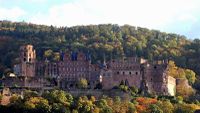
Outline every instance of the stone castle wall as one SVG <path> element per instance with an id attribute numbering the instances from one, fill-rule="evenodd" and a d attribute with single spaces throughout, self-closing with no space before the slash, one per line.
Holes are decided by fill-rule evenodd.
<path id="1" fill-rule="evenodd" d="M 103 87 L 103 89 L 111 89 L 116 86 L 118 86 L 123 82 L 129 86 L 135 86 L 140 89 L 143 82 L 144 82 L 149 92 L 154 92 L 158 94 L 174 95 L 174 90 L 173 90 L 176 85 L 176 81 L 172 78 L 168 76 L 166 72 L 167 68 L 167 64 L 165 63 L 157 64 L 159 63 L 149 64 L 147 60 L 135 57 L 132 57 L 124 59 L 113 59 L 108 62 L 102 67 L 95 64 L 91 64 L 89 55 L 81 53 L 82 52 L 76 53 L 67 53 L 63 54 L 63 56 L 60 61 L 56 62 L 51 62 L 47 60 L 45 61 L 36 61 L 36 54 L 34 49 L 32 45 L 29 45 L 20 47 L 20 55 L 21 63 L 15 66 L 14 71 L 20 76 L 29 78 L 25 82 L 20 82 L 21 79 L 15 78 L 17 80 L 10 79 L 14 81 L 13 83 L 21 83 L 20 86 L 37 87 L 43 87 L 48 86 L 52 87 L 55 86 L 59 87 L 63 89 L 75 89 L 77 81 L 81 78 L 87 79 L 90 88 L 95 88 L 96 85 L 100 83 Z M 8 86 L 12 86 L 9 83 Z"/>

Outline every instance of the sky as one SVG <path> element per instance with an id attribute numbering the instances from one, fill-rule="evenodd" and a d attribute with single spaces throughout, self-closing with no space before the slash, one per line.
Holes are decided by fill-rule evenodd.
<path id="1" fill-rule="evenodd" d="M 36 24 L 51 25 L 59 27 L 60 26 L 67 26 L 67 27 L 79 25 L 104 24 L 116 24 L 121 25 L 128 24 L 134 26 L 144 27 L 146 28 L 159 30 L 163 32 L 172 33 L 176 33 L 187 37 L 191 39 L 200 38 L 200 0 L 0 0 L 0 20 L 8 20 L 16 22 L 20 22 L 22 21 L 34 23 Z"/>

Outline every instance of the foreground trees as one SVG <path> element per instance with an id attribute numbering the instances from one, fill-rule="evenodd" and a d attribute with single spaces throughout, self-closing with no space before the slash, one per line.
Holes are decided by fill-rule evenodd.
<path id="1" fill-rule="evenodd" d="M 12 95 L 11 99 L 10 100 L 10 104 L 6 106 L 0 106 L 0 112 L 5 113 L 12 113 L 10 112 L 17 113 L 137 113 L 189 113 L 193 113 L 195 110 L 200 108 L 200 106 L 196 104 L 189 104 L 184 101 L 178 97 L 177 98 L 173 97 L 174 98 L 165 96 L 157 98 L 144 97 L 138 96 L 140 95 L 134 96 L 129 100 L 125 99 L 123 99 L 117 96 L 112 98 L 110 97 L 104 96 L 100 98 L 97 99 L 93 96 L 86 96 L 74 97 L 70 94 L 66 92 L 59 90 L 53 90 L 51 91 L 47 91 L 42 94 L 42 96 L 36 95 L 32 95 L 25 98 L 23 96 L 15 95 L 17 94 Z M 28 94 L 32 94 L 35 92 L 30 91 L 26 91 L 30 93 Z"/>

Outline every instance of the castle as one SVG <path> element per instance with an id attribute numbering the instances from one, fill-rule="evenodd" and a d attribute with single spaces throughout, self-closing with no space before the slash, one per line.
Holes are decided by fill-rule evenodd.
<path id="1" fill-rule="evenodd" d="M 91 60 L 90 55 L 79 52 L 80 53 L 65 53 L 61 56 L 61 60 L 56 62 L 51 62 L 47 60 L 43 61 L 37 61 L 36 56 L 36 51 L 32 45 L 25 45 L 20 47 L 20 63 L 14 66 L 14 74 L 17 76 L 3 78 L 2 81 L 5 87 L 18 87 L 22 88 L 45 89 L 43 88 L 50 89 L 56 87 L 65 90 L 77 89 L 77 81 L 83 78 L 87 80 L 89 89 L 93 89 L 100 88 L 105 90 L 109 90 L 115 87 L 120 85 L 122 82 L 126 85 L 130 86 L 134 86 L 143 91 L 146 91 L 150 93 L 155 93 L 161 95 L 169 95 L 174 96 L 176 87 L 176 79 L 168 75 L 167 72 L 168 67 L 167 62 L 157 63 L 149 63 L 145 60 L 141 58 L 134 57 L 119 59 L 113 59 L 107 62 L 106 61 L 102 67 L 96 64 L 92 64 L 90 60 Z"/>

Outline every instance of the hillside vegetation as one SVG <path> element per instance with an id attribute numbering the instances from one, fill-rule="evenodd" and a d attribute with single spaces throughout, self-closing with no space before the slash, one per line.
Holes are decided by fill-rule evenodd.
<path id="1" fill-rule="evenodd" d="M 113 58 L 128 57 L 133 56 L 144 57 L 150 61 L 159 60 L 164 60 L 166 59 L 175 61 L 176 65 L 180 67 L 194 70 L 200 76 L 200 60 L 199 58 L 200 54 L 200 39 L 190 40 L 184 36 L 170 33 L 161 32 L 157 30 L 150 30 L 146 28 L 137 27 L 126 25 L 120 26 L 113 24 L 80 26 L 68 27 L 57 27 L 41 25 L 32 24 L 30 23 L 20 22 L 0 21 L 0 70 L 1 74 L 8 71 L 13 65 L 19 61 L 16 59 L 19 55 L 19 46 L 25 44 L 33 44 L 37 50 L 37 54 L 38 60 L 44 59 L 44 51 L 48 50 L 51 52 L 50 57 L 56 57 L 60 51 L 78 51 L 89 52 L 92 57 L 92 62 L 99 62 L 103 60 L 103 56 L 105 56 L 107 60 Z M 55 58 L 52 58 L 55 60 L 60 60 Z"/>
<path id="2" fill-rule="evenodd" d="M 0 105 L 0 111 L 3 113 L 194 113 L 194 111 L 200 108 L 200 104 L 198 102 L 194 103 L 186 103 L 183 99 L 182 97 L 143 97 L 139 95 L 135 96 L 132 96 L 131 99 L 121 98 L 119 96 L 111 97 L 105 96 L 98 98 L 93 97 L 95 96 L 84 96 L 74 97 L 69 93 L 61 90 L 57 90 L 47 91 L 39 95 L 38 92 L 34 91 L 26 90 L 23 97 L 19 95 L 15 94 L 12 95 L 10 99 L 10 103 L 6 106 Z"/>

